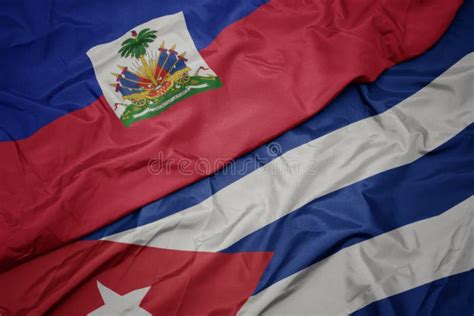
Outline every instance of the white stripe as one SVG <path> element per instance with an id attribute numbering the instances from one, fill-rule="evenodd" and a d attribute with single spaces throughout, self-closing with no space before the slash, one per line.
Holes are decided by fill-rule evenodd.
<path id="1" fill-rule="evenodd" d="M 293 211 L 314 199 L 379 173 L 414 161 L 447 141 L 472 123 L 474 114 L 473 103 L 474 98 L 473 79 L 474 54 L 469 54 L 442 75 L 420 91 L 384 113 L 356 122 L 294 149 L 223 189 L 199 204 L 158 221 L 104 238 L 110 240 L 173 249 L 187 250 L 216 251 L 227 248 L 245 236 Z M 302 172 L 304 166 L 315 166 L 317 172 Z"/>
<path id="2" fill-rule="evenodd" d="M 330 257 L 277 283 L 249 299 L 238 315 L 346 315 L 356 311 L 371 303 L 447 276 L 468 271 L 474 268 L 474 198 L 472 197 L 439 216 L 416 222 L 344 249 Z"/>

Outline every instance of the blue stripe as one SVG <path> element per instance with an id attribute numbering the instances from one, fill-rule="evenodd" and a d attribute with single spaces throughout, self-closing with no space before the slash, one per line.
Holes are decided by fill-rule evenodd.
<path id="1" fill-rule="evenodd" d="M 474 270 L 473 270 L 438 280 L 388 298 L 375 302 L 360 310 L 352 314 L 354 316 L 370 316 L 374 315 L 393 316 L 444 316 L 448 315 L 457 316 L 470 316 L 474 315 Z"/>
<path id="2" fill-rule="evenodd" d="M 229 172 L 230 167 L 164 198 L 152 203 L 112 224 L 90 235 L 85 239 L 96 239 L 153 222 L 199 203 L 242 177 L 274 159 L 285 152 L 335 130 L 357 121 L 385 111 L 416 92 L 433 80 L 467 54 L 474 51 L 474 42 L 471 37 L 474 32 L 474 1 L 470 1 L 462 7 L 450 28 L 437 45 L 425 54 L 415 59 L 396 66 L 385 72 L 375 83 L 353 85 L 349 87 L 323 111 L 300 126 L 286 133 L 271 143 L 265 145 L 235 161 L 231 168 L 242 172 Z M 280 145 L 275 148 L 274 143 Z"/>
<path id="3" fill-rule="evenodd" d="M 43 0 L 1 2 L 0 35 L 0 67 L 2 74 L 0 78 L 0 141 L 14 140 L 28 137 L 41 127 L 70 112 L 87 106 L 93 102 L 102 94 L 95 77 L 91 63 L 86 54 L 89 49 L 97 45 L 114 40 L 136 26 L 154 18 L 183 11 L 192 37 L 198 49 L 203 49 L 227 26 L 254 11 L 268 0 L 201 0 L 197 5 L 195 0 L 143 0 L 139 1 L 121 0 L 110 1 L 106 0 L 85 1 L 71 0 L 51 1 Z"/>
<path id="4" fill-rule="evenodd" d="M 261 251 L 274 251 L 273 257 L 257 286 L 256 293 L 278 281 L 327 257 L 344 248 L 413 222 L 438 215 L 474 194 L 474 123 L 462 132 L 445 144 L 414 162 L 376 175 L 317 199 L 288 215 L 272 223 L 244 238 L 229 248 L 224 252 Z"/>

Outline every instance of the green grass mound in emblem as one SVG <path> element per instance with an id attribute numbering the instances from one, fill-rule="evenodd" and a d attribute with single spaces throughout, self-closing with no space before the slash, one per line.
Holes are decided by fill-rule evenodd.
<path id="1" fill-rule="evenodd" d="M 183 85 L 176 84 L 167 91 L 164 95 L 154 98 L 148 98 L 144 99 L 139 103 L 130 104 L 122 115 L 121 118 L 126 127 L 127 126 L 140 120 L 152 117 L 162 112 L 174 104 L 193 95 L 212 89 L 218 88 L 222 86 L 220 79 L 216 77 L 191 76 L 189 81 Z"/>

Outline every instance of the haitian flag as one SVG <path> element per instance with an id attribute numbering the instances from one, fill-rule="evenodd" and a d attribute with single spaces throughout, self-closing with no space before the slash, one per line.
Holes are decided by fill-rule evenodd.
<path id="1" fill-rule="evenodd" d="M 390 67 L 374 83 L 352 83 L 322 111 L 305 122 L 227 165 L 216 173 L 151 203 L 69 244 L 4 270 L 0 275 L 0 315 L 210 315 L 470 315 L 474 313 L 474 99 L 474 43 L 471 38 L 474 31 L 474 1 L 469 1 L 462 6 L 448 29 L 435 46 L 417 58 Z M 130 122 L 128 129 L 158 119 L 186 102 L 224 88 L 226 82 L 213 64 L 196 57 L 199 71 L 180 77 L 182 86 L 174 88 L 181 93 L 203 74 L 203 79 L 221 83 L 223 87 L 210 87 L 171 105 L 158 115 Z M 122 71 L 110 72 L 112 94 L 119 85 L 116 97 L 128 96 L 126 87 L 154 85 L 144 70 L 114 66 Z M 166 57 L 189 68 L 193 62 L 191 47 L 185 53 L 158 41 L 158 52 L 145 61 L 152 69 L 173 74 L 172 68 L 166 68 Z M 148 168 L 149 174 L 164 177 L 176 173 L 189 176 L 191 156 L 180 160 L 186 164 L 171 163 L 158 153 Z M 159 35 L 149 26 L 113 43 L 120 51 L 127 40 L 147 40 Z M 87 52 L 99 66 L 109 67 L 101 58 L 109 46 L 105 45 Z M 164 103 L 163 95 L 146 99 L 149 105 L 146 115 Z M 207 165 L 201 163 L 195 171 L 201 174 Z M 139 91 L 147 95 L 162 88 L 156 89 Z M 180 21 L 182 14 L 166 16 Z M 117 114 L 117 124 L 125 125 Z"/>
<path id="2" fill-rule="evenodd" d="M 21 3 L 10 1 L 2 3 L 0 64 L 3 74 L 1 78 L 0 181 L 0 267 L 4 270 L 79 238 L 117 220 L 138 208 L 214 172 L 227 163 L 306 120 L 321 110 L 350 83 L 372 81 L 387 68 L 424 52 L 438 40 L 452 20 L 462 1 L 431 0 L 373 1 L 244 0 L 164 1 L 67 1 L 56 2 L 31 0 Z M 200 163 L 204 159 L 211 167 L 201 171 Z M 169 172 L 153 172 L 165 165 Z M 183 159 L 189 172 L 181 173 Z"/>

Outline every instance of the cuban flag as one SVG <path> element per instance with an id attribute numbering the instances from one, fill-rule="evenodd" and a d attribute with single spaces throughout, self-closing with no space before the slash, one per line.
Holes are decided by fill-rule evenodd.
<path id="1" fill-rule="evenodd" d="M 257 0 L 151 1 L 63 1 L 56 3 L 41 0 L 23 5 L 14 2 L 2 4 L 0 61 L 4 75 L 0 80 L 0 309 L 0 315 L 350 315 L 474 315 L 474 58 L 474 1 L 369 1 Z"/>

